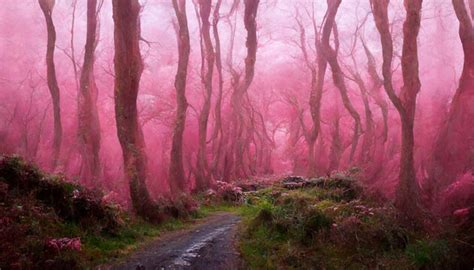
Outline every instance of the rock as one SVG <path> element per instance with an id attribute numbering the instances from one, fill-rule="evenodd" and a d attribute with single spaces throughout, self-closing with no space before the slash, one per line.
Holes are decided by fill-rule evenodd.
<path id="1" fill-rule="evenodd" d="M 289 176 L 285 177 L 282 181 L 282 183 L 303 183 L 307 181 L 303 178 L 304 177 L 299 176 Z"/>
<path id="2" fill-rule="evenodd" d="M 237 186 L 241 188 L 243 192 L 256 191 L 262 188 L 262 186 L 257 183 L 241 183 L 237 185 Z"/>
<path id="3" fill-rule="evenodd" d="M 284 184 L 283 182 L 283 187 L 287 189 L 295 189 L 302 188 L 304 186 L 304 182 L 285 182 Z"/>

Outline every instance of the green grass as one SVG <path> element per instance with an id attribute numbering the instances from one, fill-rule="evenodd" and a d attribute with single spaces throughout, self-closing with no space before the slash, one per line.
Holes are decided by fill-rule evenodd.
<path id="1" fill-rule="evenodd" d="M 130 220 L 126 222 L 128 225 L 120 230 L 116 235 L 85 235 L 81 238 L 83 246 L 83 251 L 87 261 L 87 267 L 92 267 L 104 263 L 120 260 L 148 243 L 156 239 L 164 233 L 181 229 L 188 227 L 196 221 L 206 217 L 216 212 L 233 212 L 237 213 L 239 208 L 231 205 L 221 204 L 222 205 L 203 206 L 188 219 L 169 219 L 158 225 L 154 225 L 140 220 L 132 221 Z M 77 233 L 75 226 L 73 225 L 68 229 Z"/>
<path id="2" fill-rule="evenodd" d="M 114 235 L 85 235 L 81 237 L 83 250 L 88 266 L 92 266 L 123 257 L 147 243 L 155 239 L 165 232 L 181 229 L 189 225 L 191 220 L 186 221 L 175 219 L 170 219 L 159 225 L 154 225 L 141 221 L 136 221 L 130 222 L 127 226 L 123 228 Z"/>
<path id="3" fill-rule="evenodd" d="M 340 196 L 333 196 L 335 188 L 331 187 L 327 191 L 323 188 L 307 188 L 296 190 L 283 190 L 278 186 L 257 192 L 244 200 L 247 202 L 242 206 L 236 208 L 236 213 L 242 216 L 239 244 L 241 254 L 249 269 L 372 269 L 376 266 L 382 269 L 442 269 L 449 267 L 456 269 L 457 248 L 444 235 L 434 239 L 429 239 L 425 232 L 408 228 L 399 223 L 396 211 L 390 206 L 378 205 L 362 198 L 344 199 Z"/>

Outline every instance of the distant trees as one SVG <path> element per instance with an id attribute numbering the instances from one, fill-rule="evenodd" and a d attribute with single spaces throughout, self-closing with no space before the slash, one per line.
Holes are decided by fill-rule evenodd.
<path id="1" fill-rule="evenodd" d="M 323 50 L 321 42 L 321 34 L 318 28 L 314 14 L 314 8 L 313 6 L 312 23 L 312 28 L 314 35 L 314 45 L 316 52 L 316 56 L 314 61 L 311 60 L 308 51 L 306 43 L 307 41 L 305 28 L 297 13 L 296 19 L 300 33 L 298 45 L 303 55 L 304 61 L 311 73 L 311 88 L 309 101 L 312 123 L 312 127 L 307 129 L 301 116 L 300 120 L 306 142 L 308 146 L 308 166 L 307 173 L 310 177 L 316 175 L 315 148 L 315 144 L 320 133 L 321 125 L 321 102 L 323 94 L 324 80 L 327 68 L 327 61 L 323 53 Z"/>
<path id="2" fill-rule="evenodd" d="M 80 146 L 80 150 L 82 158 L 82 168 L 81 177 L 88 185 L 97 185 L 97 179 L 100 175 L 100 160 L 99 155 L 101 139 L 99 117 L 98 118 L 97 101 L 98 92 L 94 75 L 95 49 L 98 43 L 97 32 L 98 19 L 97 0 L 87 0 L 87 32 L 84 56 L 84 60 L 81 72 L 80 81 L 80 87 L 78 95 L 78 135 Z"/>
<path id="3" fill-rule="evenodd" d="M 47 28 L 47 50 L 46 54 L 47 76 L 48 87 L 52 98 L 54 119 L 54 128 L 53 149 L 52 162 L 51 166 L 54 170 L 59 162 L 62 138 L 62 124 L 61 119 L 60 96 L 60 92 L 57 80 L 54 59 L 54 55 L 56 40 L 56 32 L 52 17 L 52 14 L 55 2 L 54 0 L 38 0 L 41 9 L 44 15 Z"/>
<path id="4" fill-rule="evenodd" d="M 113 0 L 114 39 L 115 55 L 114 59 L 115 75 L 115 88 L 114 92 L 115 108 L 115 117 L 117 128 L 117 133 L 123 154 L 124 170 L 125 175 L 128 179 L 132 204 L 137 214 L 146 217 L 150 215 L 152 204 L 146 185 L 147 166 L 143 133 L 139 121 L 137 107 L 137 97 L 139 89 L 140 79 L 143 69 L 143 64 L 141 56 L 139 44 L 140 34 L 140 20 L 139 15 L 141 6 L 137 0 Z"/>
<path id="5" fill-rule="evenodd" d="M 244 25 L 247 32 L 246 43 L 247 51 L 247 55 L 245 59 L 245 72 L 243 80 L 238 79 L 238 77 L 234 75 L 234 82 L 237 83 L 234 88 L 232 93 L 231 100 L 232 115 L 231 134 L 232 141 L 230 144 L 231 153 L 227 162 L 231 163 L 231 175 L 236 178 L 248 176 L 244 164 L 244 155 L 246 153 L 246 138 L 249 132 L 253 132 L 246 124 L 249 120 L 249 111 L 245 112 L 243 109 L 244 98 L 253 80 L 255 72 L 255 67 L 257 48 L 257 26 L 256 22 L 259 0 L 244 0 Z"/>
<path id="6" fill-rule="evenodd" d="M 188 25 L 186 11 L 186 0 L 172 0 L 173 7 L 176 15 L 177 23 L 176 27 L 179 59 L 177 71 L 175 79 L 175 84 L 177 100 L 176 118 L 174 126 L 171 151 L 171 155 L 169 173 L 169 183 L 172 191 L 177 192 L 183 192 L 187 189 L 183 163 L 183 136 L 186 119 L 186 112 L 188 104 L 185 96 L 188 64 L 189 64 L 190 46 Z"/>

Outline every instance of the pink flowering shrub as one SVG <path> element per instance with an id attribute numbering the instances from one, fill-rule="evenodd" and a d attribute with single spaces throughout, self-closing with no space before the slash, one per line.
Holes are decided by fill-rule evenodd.
<path id="1" fill-rule="evenodd" d="M 66 238 L 62 238 L 56 239 L 54 238 L 47 241 L 46 245 L 47 247 L 56 251 L 69 250 L 80 251 L 81 249 L 81 241 L 79 237 L 74 238 L 70 238 L 64 237 Z"/>

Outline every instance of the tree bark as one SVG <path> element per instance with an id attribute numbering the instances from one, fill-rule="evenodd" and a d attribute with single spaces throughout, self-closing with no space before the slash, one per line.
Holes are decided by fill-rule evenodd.
<path id="1" fill-rule="evenodd" d="M 305 29 L 302 23 L 297 19 L 300 32 L 300 46 L 305 62 L 311 73 L 311 88 L 309 101 L 312 123 L 312 127 L 309 134 L 305 136 L 308 148 L 308 163 L 307 176 L 315 176 L 317 172 L 316 167 L 315 148 L 315 144 L 318 138 L 320 130 L 320 120 L 321 102 L 324 84 L 324 80 L 327 68 L 327 61 L 323 54 L 323 49 L 322 47 L 319 33 L 314 16 L 313 15 L 312 21 L 315 40 L 316 56 L 316 68 L 310 60 L 306 47 L 306 42 Z M 304 125 L 303 121 L 301 125 Z"/>
<path id="2" fill-rule="evenodd" d="M 234 158 L 231 158 L 233 166 L 232 174 L 235 178 L 248 176 L 245 171 L 243 158 L 245 149 L 245 140 L 244 131 L 246 127 L 244 125 L 244 118 L 242 108 L 244 96 L 252 83 L 255 71 L 255 67 L 257 47 L 256 19 L 259 2 L 259 0 L 245 0 L 244 23 L 247 34 L 246 43 L 247 51 L 247 55 L 245 59 L 245 75 L 243 81 L 239 82 L 232 94 L 231 101 L 233 119 L 232 122 L 232 137 L 235 141 L 233 148 L 232 146 Z"/>
<path id="3" fill-rule="evenodd" d="M 402 70 L 404 84 L 398 97 L 393 88 L 391 67 L 393 55 L 393 44 L 388 21 L 388 0 L 371 0 L 372 9 L 376 25 L 381 37 L 382 49 L 384 62 L 383 67 L 384 87 L 390 99 L 396 108 L 400 115 L 402 126 L 402 142 L 400 160 L 400 165 L 399 184 L 397 190 L 395 203 L 398 208 L 405 213 L 408 218 L 415 220 L 420 219 L 420 206 L 419 187 L 416 179 L 416 175 L 414 165 L 414 136 L 413 131 L 416 103 L 416 98 L 421 86 L 419 78 L 417 43 L 417 39 L 420 27 L 422 0 L 405 0 L 406 18 L 403 27 L 403 33 Z"/>
<path id="4" fill-rule="evenodd" d="M 202 191 L 209 187 L 210 181 L 209 167 L 207 159 L 207 133 L 208 121 L 211 107 L 212 87 L 213 72 L 215 55 L 210 33 L 210 29 L 211 25 L 209 21 L 211 10 L 211 0 L 199 0 L 199 12 L 202 28 L 200 33 L 203 41 L 204 48 L 200 51 L 204 54 L 202 58 L 205 62 L 202 63 L 201 78 L 205 89 L 204 102 L 202 109 L 199 116 L 199 144 L 196 169 L 196 190 Z"/>
<path id="5" fill-rule="evenodd" d="M 334 84 L 339 90 L 344 106 L 354 120 L 354 131 L 351 150 L 349 159 L 352 161 L 357 146 L 361 131 L 361 122 L 360 117 L 349 98 L 347 93 L 348 91 L 345 82 L 343 73 L 338 61 L 338 37 L 335 25 L 335 19 L 337 12 L 342 0 L 328 0 L 328 10 L 325 24 L 324 24 L 322 36 L 322 47 L 327 61 L 331 67 L 331 72 L 332 70 Z M 334 50 L 330 44 L 330 36 L 332 31 L 334 31 L 335 41 L 336 45 Z"/>
<path id="6" fill-rule="evenodd" d="M 215 124 L 212 139 L 213 137 L 213 143 L 215 146 L 214 157 L 211 166 L 211 171 L 215 179 L 221 176 L 218 171 L 219 161 L 220 161 L 223 143 L 224 138 L 223 138 L 222 115 L 222 102 L 224 81 L 223 79 L 222 68 L 221 45 L 219 32 L 218 25 L 220 19 L 220 15 L 219 11 L 221 6 L 222 0 L 218 0 L 216 5 L 214 9 L 213 18 L 213 24 L 212 26 L 215 43 L 215 61 L 218 78 L 218 92 L 215 104 Z"/>
<path id="7" fill-rule="evenodd" d="M 57 166 L 59 161 L 62 138 L 62 124 L 60 110 L 60 92 L 56 76 L 54 57 L 56 38 L 56 32 L 52 17 L 52 13 L 54 6 L 54 1 L 46 0 L 38 0 L 46 21 L 47 31 L 47 51 L 46 55 L 47 73 L 47 81 L 49 90 L 52 98 L 54 118 L 54 134 L 53 143 L 52 168 L 54 170 Z"/>
<path id="8" fill-rule="evenodd" d="M 139 121 L 137 107 L 137 99 L 139 88 L 139 83 L 143 68 L 143 64 L 140 52 L 139 41 L 140 37 L 139 20 L 140 6 L 138 0 L 113 0 L 114 39 L 115 49 L 114 65 L 115 67 L 115 88 L 114 92 L 115 104 L 115 113 L 118 137 L 122 148 L 125 174 L 128 179 L 132 204 L 138 215 L 148 217 L 151 204 L 150 196 L 146 187 L 146 176 L 147 172 L 146 167 L 147 160 L 144 148 L 145 146 L 143 134 Z"/>
<path id="9" fill-rule="evenodd" d="M 474 108 L 473 110 L 474 99 L 474 29 L 472 25 L 472 20 L 465 5 L 464 1 L 458 0 L 451 0 L 459 23 L 459 36 L 462 44 L 464 55 L 464 64 L 458 87 L 453 98 L 446 122 L 439 133 L 435 144 L 432 162 L 430 170 L 430 179 L 432 187 L 431 192 L 436 193 L 455 181 L 458 176 L 469 171 L 472 171 L 474 167 L 474 125 L 472 125 L 472 119 L 474 119 Z M 473 12 L 473 1 L 469 1 L 469 6 Z"/>
<path id="10" fill-rule="evenodd" d="M 365 53 L 367 57 L 367 69 L 370 77 L 372 81 L 372 84 L 370 88 L 370 95 L 374 98 L 375 102 L 379 107 L 381 111 L 383 119 L 384 128 L 383 129 L 383 142 L 385 143 L 388 138 L 388 106 L 386 100 L 382 96 L 379 90 L 383 84 L 383 80 L 379 76 L 377 72 L 376 64 L 375 59 L 371 51 L 366 45 L 364 41 L 362 41 Z"/>
<path id="11" fill-rule="evenodd" d="M 97 107 L 97 100 L 98 92 L 94 76 L 95 49 L 97 44 L 97 39 L 96 35 L 97 29 L 97 0 L 88 0 L 87 5 L 87 33 L 84 56 L 84 60 L 80 80 L 80 89 L 78 97 L 78 135 L 82 158 L 82 168 L 81 177 L 88 185 L 92 186 L 97 184 L 98 177 L 100 176 L 100 157 L 99 157 L 101 138 L 100 133 L 100 125 Z"/>
<path id="12" fill-rule="evenodd" d="M 186 112 L 188 104 L 185 96 L 188 64 L 189 62 L 190 48 L 189 33 L 186 12 L 186 0 L 173 0 L 173 5 L 177 19 L 178 25 L 178 30 L 177 37 L 179 58 L 177 72 L 175 79 L 175 85 L 177 97 L 177 103 L 176 120 L 174 126 L 170 161 L 169 178 L 169 182 L 171 190 L 174 193 L 187 191 L 186 180 L 184 173 L 183 158 L 183 135 L 185 127 L 186 117 Z"/>

